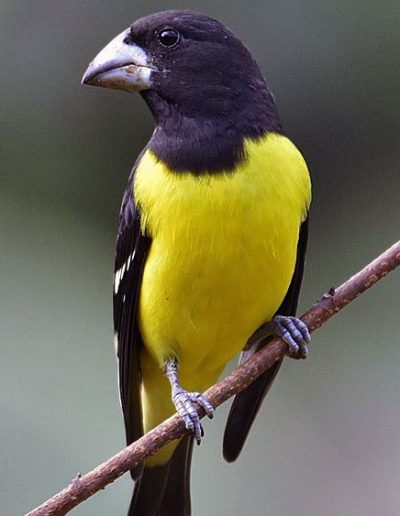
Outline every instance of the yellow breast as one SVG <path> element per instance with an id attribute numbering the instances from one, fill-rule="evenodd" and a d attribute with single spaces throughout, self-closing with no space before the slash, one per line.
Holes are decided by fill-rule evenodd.
<path id="1" fill-rule="evenodd" d="M 273 133 L 260 140 L 246 142 L 245 148 L 247 159 L 233 172 L 211 175 L 195 176 L 189 173 L 173 173 L 149 151 L 145 153 L 136 171 L 134 187 L 134 195 L 141 214 L 142 228 L 153 238 L 143 275 L 139 308 L 139 323 L 145 346 L 150 355 L 161 365 L 167 356 L 176 355 L 180 361 L 181 377 L 198 389 L 202 389 L 219 373 L 226 362 L 242 349 L 251 333 L 261 324 L 271 318 L 281 303 L 290 283 L 295 264 L 299 227 L 307 212 L 310 200 L 310 179 L 304 160 L 294 145 L 285 137 Z"/>

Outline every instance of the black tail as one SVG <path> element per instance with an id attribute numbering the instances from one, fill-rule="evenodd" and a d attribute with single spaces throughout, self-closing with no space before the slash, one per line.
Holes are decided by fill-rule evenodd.
<path id="1" fill-rule="evenodd" d="M 244 445 L 249 432 L 263 401 L 269 390 L 282 364 L 282 360 L 278 360 L 273 366 L 260 376 L 243 391 L 236 396 L 231 407 L 225 429 L 223 447 L 223 454 L 226 461 L 231 462 L 235 461 L 238 457 Z"/>
<path id="2" fill-rule="evenodd" d="M 173 454 L 169 462 L 162 466 L 148 467 L 144 467 L 141 478 L 136 481 L 132 498 L 128 513 L 128 516 L 190 516 L 191 512 L 190 487 L 190 470 L 193 445 L 193 439 L 190 435 L 182 439 Z"/>

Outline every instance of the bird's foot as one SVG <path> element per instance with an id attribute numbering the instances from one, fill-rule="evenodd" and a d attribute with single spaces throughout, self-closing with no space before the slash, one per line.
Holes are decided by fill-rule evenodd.
<path id="1" fill-rule="evenodd" d="M 279 336 L 288 345 L 289 351 L 289 356 L 299 359 L 303 359 L 307 357 L 308 353 L 308 348 L 307 344 L 311 341 L 311 336 L 307 326 L 301 319 L 291 316 L 276 315 L 272 321 L 272 325 L 273 333 Z"/>
<path id="2" fill-rule="evenodd" d="M 200 422 L 200 418 L 196 404 L 203 408 L 207 416 L 211 419 L 214 413 L 214 408 L 206 397 L 198 392 L 189 392 L 179 387 L 173 394 L 172 399 L 177 411 L 184 421 L 187 430 L 194 434 L 197 444 L 201 444 L 201 439 L 204 434 L 203 428 Z"/>

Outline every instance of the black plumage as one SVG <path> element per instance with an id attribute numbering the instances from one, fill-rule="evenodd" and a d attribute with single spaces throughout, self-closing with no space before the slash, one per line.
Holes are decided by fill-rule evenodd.
<path id="1" fill-rule="evenodd" d="M 234 170 L 235 165 L 243 158 L 243 143 L 245 138 L 259 138 L 269 131 L 282 133 L 282 127 L 274 99 L 252 55 L 234 33 L 219 22 L 201 14 L 190 11 L 168 11 L 152 15 L 136 22 L 131 26 L 131 41 L 146 49 L 153 58 L 151 63 L 155 70 L 152 76 L 154 88 L 141 93 L 153 114 L 157 128 L 149 143 L 149 147 L 172 170 L 200 174 Z M 180 44 L 174 48 L 163 48 L 152 35 L 167 27 L 174 27 L 181 36 Z"/>
<path id="2" fill-rule="evenodd" d="M 167 165 L 172 174 L 208 175 L 234 173 L 237 166 L 246 159 L 244 144 L 246 139 L 258 139 L 270 132 L 284 134 L 276 105 L 256 62 L 241 41 L 224 25 L 204 15 L 190 11 L 166 11 L 136 21 L 124 35 L 122 45 L 135 47 L 137 56 L 143 51 L 149 60 L 145 65 L 151 72 L 151 85 L 139 91 L 153 114 L 156 128 L 146 148 L 138 159 L 129 179 L 121 207 L 115 260 L 114 319 L 119 365 L 120 396 L 124 416 L 127 445 L 142 435 L 141 383 L 140 356 L 143 344 L 138 325 L 137 316 L 143 269 L 151 246 L 151 238 L 142 232 L 139 207 L 135 205 L 133 188 L 137 164 L 146 150 L 152 151 L 155 157 Z M 181 441 L 168 462 L 160 466 L 140 466 L 131 472 L 135 485 L 129 515 L 142 516 L 190 516 L 190 488 L 189 483 L 193 438 L 189 435 Z M 235 460 L 239 454 L 263 399 L 280 367 L 279 362 L 241 394 L 237 396 L 231 408 L 224 439 L 224 456 L 229 461 Z M 296 266 L 290 287 L 278 313 L 284 315 L 295 315 L 302 276 L 308 224 L 304 222 L 300 232 Z M 117 61 L 112 60 L 100 68 L 96 68 L 83 80 L 91 83 L 96 74 L 116 69 Z M 168 46 L 164 45 L 160 36 L 163 31 L 170 31 L 165 40 Z M 246 352 L 246 356 L 254 353 L 264 342 Z M 121 73 L 119 80 L 127 79 Z M 120 63 L 121 69 L 128 63 Z M 125 89 L 118 84 L 117 89 Z"/>

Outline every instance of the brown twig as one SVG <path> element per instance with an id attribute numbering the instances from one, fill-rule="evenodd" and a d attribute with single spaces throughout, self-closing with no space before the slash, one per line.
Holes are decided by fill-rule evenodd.
<path id="1" fill-rule="evenodd" d="M 98 491 L 118 478 L 127 471 L 141 463 L 170 441 L 179 438 L 186 430 L 180 416 L 174 415 L 138 440 L 115 455 L 85 475 L 79 475 L 64 489 L 35 509 L 29 512 L 27 516 L 49 516 L 65 514 Z M 400 241 L 399 241 L 359 272 L 336 289 L 332 288 L 313 306 L 302 316 L 302 320 L 306 323 L 311 331 L 315 331 L 326 321 L 395 268 L 400 264 Z M 270 367 L 287 352 L 286 344 L 282 340 L 276 338 L 265 347 L 205 393 L 213 405 L 217 407 L 232 396 L 243 390 L 263 372 Z"/>

